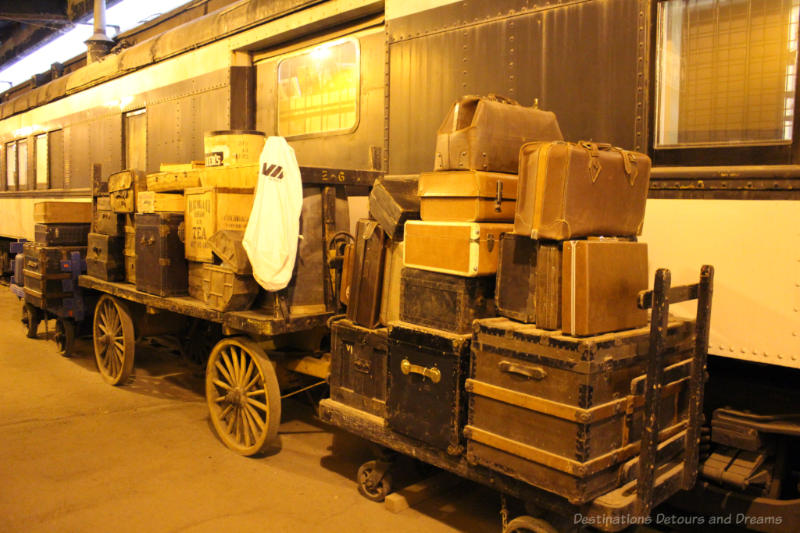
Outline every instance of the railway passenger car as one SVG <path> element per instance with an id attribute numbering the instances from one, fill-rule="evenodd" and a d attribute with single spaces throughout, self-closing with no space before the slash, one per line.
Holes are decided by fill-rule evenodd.
<path id="1" fill-rule="evenodd" d="M 717 280 L 711 338 L 707 408 L 713 442 L 699 488 L 723 501 L 768 514 L 780 506 L 799 521 L 798 458 L 790 453 L 798 443 L 800 341 L 800 122 L 795 114 L 799 0 L 498 0 L 494 1 L 248 0 L 232 3 L 167 31 L 123 34 L 112 53 L 91 65 L 52 71 L 4 94 L 0 108 L 0 238 L 33 238 L 32 203 L 46 199 L 89 199 L 93 164 L 100 164 L 105 175 L 127 168 L 156 172 L 161 163 L 203 159 L 203 134 L 210 130 L 253 129 L 288 138 L 302 166 L 330 168 L 320 179 L 347 182 L 352 221 L 365 213 L 366 184 L 351 176 L 355 169 L 408 175 L 433 168 L 436 131 L 450 104 L 462 95 L 497 93 L 556 112 L 565 140 L 592 140 L 649 153 L 654 164 L 643 237 L 649 244 L 651 266 L 670 266 L 676 283 L 690 282 L 703 263 L 715 264 Z M 200 0 L 191 9 L 212 3 Z"/>

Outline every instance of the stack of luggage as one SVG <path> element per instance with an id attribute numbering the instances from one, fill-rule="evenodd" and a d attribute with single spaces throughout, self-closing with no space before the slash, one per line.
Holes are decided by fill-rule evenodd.
<path id="1" fill-rule="evenodd" d="M 420 221 L 408 215 L 402 232 L 383 221 L 386 209 L 373 199 L 388 189 L 379 181 L 369 202 L 373 220 L 361 220 L 356 241 L 347 320 L 333 326 L 331 399 L 380 417 L 391 431 L 418 442 L 564 496 L 574 503 L 583 503 L 629 480 L 636 470 L 627 463 L 637 454 L 643 426 L 642 411 L 649 333 L 647 313 L 637 307 L 637 295 L 648 287 L 647 245 L 635 239 L 641 232 L 651 164 L 646 155 L 592 142 L 565 143 L 553 114 L 497 98 L 466 97 L 453 105 L 438 133 L 434 171 L 419 175 Z M 694 324 L 673 318 L 666 333 L 665 381 L 659 413 L 660 441 L 666 441 L 680 430 L 687 411 L 686 379 L 691 365 Z M 398 314 L 383 323 L 376 308 L 392 297 L 376 295 L 381 273 L 391 271 L 386 255 L 399 235 L 405 252 L 400 273 Z"/>
<path id="2" fill-rule="evenodd" d="M 74 298 L 74 281 L 76 277 L 72 275 L 73 269 L 84 270 L 91 216 L 91 204 L 87 202 L 39 202 L 34 205 L 35 238 L 33 242 L 25 242 L 23 246 L 23 266 L 22 275 L 26 300 L 42 309 L 62 307 L 69 304 Z M 80 259 L 73 265 L 73 252 L 78 252 Z"/>

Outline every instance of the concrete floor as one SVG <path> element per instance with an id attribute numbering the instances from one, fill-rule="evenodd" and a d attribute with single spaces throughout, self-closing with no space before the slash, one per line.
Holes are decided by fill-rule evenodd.
<path id="1" fill-rule="evenodd" d="M 39 339 L 27 339 L 19 318 L 21 303 L 0 284 L 0 476 L 0 531 L 5 532 L 125 532 L 296 531 L 469 532 L 499 531 L 499 495 L 469 482 L 415 508 L 394 514 L 358 495 L 355 478 L 359 464 L 373 457 L 365 442 L 317 422 L 309 405 L 287 399 L 280 433 L 282 449 L 272 456 L 257 458 L 243 458 L 225 448 L 212 432 L 204 402 L 202 372 L 171 353 L 144 345 L 138 346 L 134 383 L 117 389 L 103 383 L 96 369 L 90 340 L 80 340 L 74 358 L 60 357 L 53 342 L 45 339 L 42 325 Z"/>

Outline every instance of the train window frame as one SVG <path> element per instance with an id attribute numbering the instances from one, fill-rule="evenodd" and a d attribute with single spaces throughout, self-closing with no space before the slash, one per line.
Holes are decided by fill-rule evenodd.
<path id="1" fill-rule="evenodd" d="M 26 137 L 16 141 L 17 145 L 16 151 L 17 155 L 17 178 L 18 190 L 29 190 L 33 188 L 31 183 L 29 170 L 30 170 L 29 160 L 30 156 L 30 148 L 29 139 Z M 21 156 L 22 150 L 24 146 L 24 161 Z"/>
<path id="2" fill-rule="evenodd" d="M 5 143 L 5 150 L 6 158 L 4 168 L 6 191 L 18 191 L 18 162 L 17 141 L 13 140 Z M 13 147 L 13 157 L 9 156 L 12 150 Z M 9 179 L 13 175 L 13 182 Z M 13 160 L 13 173 L 11 166 Z"/>
<path id="3" fill-rule="evenodd" d="M 652 104 L 649 119 L 651 136 L 648 144 L 654 166 L 717 165 L 753 165 L 755 160 L 760 164 L 786 164 L 800 162 L 800 115 L 797 110 L 800 105 L 800 50 L 796 55 L 793 73 L 794 79 L 794 103 L 792 113 L 791 139 L 768 141 L 750 141 L 731 143 L 701 143 L 670 145 L 659 145 L 659 114 L 662 60 L 660 47 L 664 29 L 661 14 L 664 4 L 683 0 L 658 0 L 653 6 L 652 46 L 650 51 L 651 75 L 650 100 Z M 795 28 L 798 33 L 797 42 L 800 42 L 800 29 Z"/>
<path id="4" fill-rule="evenodd" d="M 359 38 L 352 36 L 338 38 L 311 45 L 281 56 L 277 61 L 275 69 L 275 132 L 289 140 L 298 140 L 354 133 L 360 125 L 361 111 L 362 70 L 361 59 L 361 44 Z M 355 45 L 355 63 L 357 67 L 357 72 L 355 88 L 355 114 L 353 126 L 331 130 L 324 130 L 292 135 L 285 135 L 281 132 L 280 125 L 281 101 L 281 81 L 280 70 L 284 62 L 301 56 L 313 54 L 315 51 L 340 45 L 349 42 Z"/>
<path id="5" fill-rule="evenodd" d="M 45 132 L 33 136 L 33 146 L 34 150 L 33 161 L 34 162 L 33 181 L 32 181 L 34 188 L 38 190 L 43 189 L 49 189 L 51 184 L 50 181 L 49 143 L 50 132 Z M 40 182 L 40 155 L 41 157 L 39 141 L 43 139 L 44 140 L 45 148 L 44 163 L 45 167 L 44 174 L 44 180 Z"/>

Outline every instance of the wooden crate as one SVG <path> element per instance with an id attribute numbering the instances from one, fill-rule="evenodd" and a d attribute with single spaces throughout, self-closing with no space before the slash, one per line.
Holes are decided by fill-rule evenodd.
<path id="1" fill-rule="evenodd" d="M 238 275 L 230 268 L 220 265 L 215 265 L 204 263 L 202 270 L 202 288 L 203 300 L 209 307 L 221 311 L 245 310 L 250 308 L 258 293 L 259 287 L 252 275 Z"/>
<path id="2" fill-rule="evenodd" d="M 213 255 L 209 240 L 218 230 L 226 230 L 245 231 L 254 200 L 253 189 L 202 187 L 186 189 L 185 232 L 185 248 L 186 258 L 193 261 L 213 263 Z"/>
<path id="3" fill-rule="evenodd" d="M 144 213 L 173 212 L 181 213 L 185 213 L 185 198 L 183 194 L 179 193 L 162 193 L 151 191 L 144 191 L 137 194 L 137 213 Z"/>

